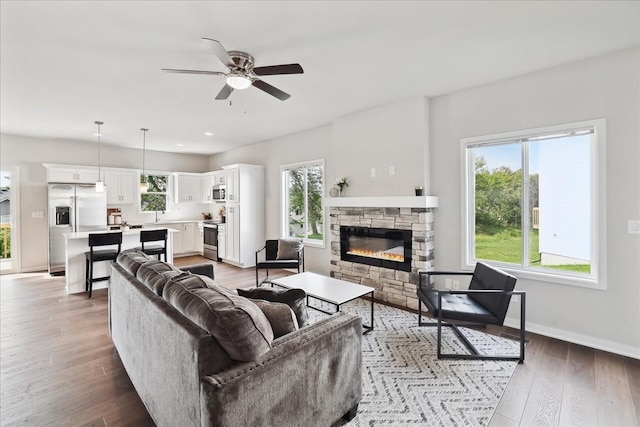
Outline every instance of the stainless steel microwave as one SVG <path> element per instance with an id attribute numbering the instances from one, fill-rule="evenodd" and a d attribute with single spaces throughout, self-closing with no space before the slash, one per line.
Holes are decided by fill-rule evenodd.
<path id="1" fill-rule="evenodd" d="M 217 185 L 212 187 L 212 199 L 215 201 L 224 201 L 226 198 L 226 189 L 225 185 Z"/>

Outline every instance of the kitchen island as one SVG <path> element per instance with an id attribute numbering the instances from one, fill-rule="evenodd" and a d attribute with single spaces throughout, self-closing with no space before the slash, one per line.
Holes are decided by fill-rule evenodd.
<path id="1" fill-rule="evenodd" d="M 63 233 L 65 241 L 65 263 L 66 289 L 68 294 L 82 293 L 86 291 L 85 265 L 85 252 L 89 252 L 88 239 L 88 235 L 97 233 L 110 232 L 117 233 L 119 230 L 103 231 Z M 131 249 L 140 246 L 140 233 L 143 229 L 130 229 L 132 230 L 122 231 L 123 236 L 121 250 Z M 179 232 L 177 230 L 165 227 L 144 227 L 145 231 L 161 229 L 167 229 L 167 263 L 173 264 L 173 234 Z M 105 262 L 94 263 L 94 277 L 101 277 L 110 275 L 110 262 Z M 93 284 L 93 290 L 107 288 L 109 281 L 100 281 Z"/>

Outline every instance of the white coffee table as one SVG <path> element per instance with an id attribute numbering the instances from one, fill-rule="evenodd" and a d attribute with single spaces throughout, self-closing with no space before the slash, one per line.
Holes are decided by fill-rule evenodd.
<path id="1" fill-rule="evenodd" d="M 374 303 L 373 298 L 374 292 L 374 288 L 309 272 L 301 273 L 270 280 L 274 284 L 286 288 L 298 288 L 304 290 L 307 295 L 307 306 L 314 309 L 324 312 L 328 314 L 334 314 L 310 305 L 308 298 L 312 297 L 336 306 L 336 312 L 339 312 L 341 305 L 360 297 L 370 294 L 371 306 L 371 312 L 370 325 L 363 325 L 364 333 L 366 334 L 374 329 Z"/>

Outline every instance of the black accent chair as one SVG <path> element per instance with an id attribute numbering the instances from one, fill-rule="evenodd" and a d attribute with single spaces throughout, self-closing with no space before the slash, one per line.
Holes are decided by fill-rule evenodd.
<path id="1" fill-rule="evenodd" d="M 296 268 L 298 273 L 304 270 L 304 245 L 300 242 L 297 252 L 297 257 L 289 259 L 279 259 L 278 256 L 279 239 L 273 239 L 271 240 L 267 240 L 265 246 L 256 251 L 256 286 L 260 286 L 265 282 L 269 283 L 269 269 L 291 269 Z M 259 270 L 262 269 L 266 270 L 266 277 L 261 281 L 259 281 Z M 264 259 L 260 260 L 262 252 L 264 255 Z"/>
<path id="2" fill-rule="evenodd" d="M 459 272 L 431 271 L 419 272 L 419 285 L 417 292 L 419 302 L 418 307 L 418 326 L 437 326 L 437 359 L 473 359 L 496 360 L 517 360 L 521 364 L 524 360 L 525 332 L 525 291 L 514 291 L 517 278 L 510 274 L 481 262 L 477 262 L 474 272 Z M 520 299 L 520 332 L 519 330 L 520 355 L 488 355 L 479 352 L 460 330 L 458 326 L 485 326 L 489 324 L 502 326 L 504 322 L 512 295 L 518 295 Z M 458 275 L 473 275 L 468 290 L 435 290 L 430 277 L 437 275 L 451 276 Z M 441 332 L 443 326 L 452 328 L 455 333 L 465 345 L 472 354 L 442 354 Z M 433 316 L 437 316 L 437 322 L 422 322 L 422 306 L 423 302 Z M 443 320 L 451 320 L 460 321 L 466 323 L 450 323 Z"/>
<path id="3" fill-rule="evenodd" d="M 167 229 L 161 229 L 157 230 L 140 230 L 140 241 L 142 245 L 141 247 L 137 247 L 136 249 L 141 251 L 150 256 L 157 256 L 158 260 L 162 260 L 160 256 L 164 256 L 164 261 L 167 262 Z M 144 244 L 151 242 L 163 242 L 162 246 L 158 245 L 149 246 Z"/>
<path id="4" fill-rule="evenodd" d="M 92 295 L 92 288 L 93 282 L 108 280 L 111 276 L 105 276 L 97 278 L 93 278 L 93 265 L 95 262 L 110 261 L 114 261 L 121 251 L 122 237 L 122 232 L 116 232 L 112 233 L 105 233 L 89 234 L 88 239 L 89 251 L 85 252 L 86 264 L 85 262 L 86 280 L 86 290 L 90 299 Z M 117 246 L 117 249 L 94 250 L 94 247 L 111 246 Z"/>

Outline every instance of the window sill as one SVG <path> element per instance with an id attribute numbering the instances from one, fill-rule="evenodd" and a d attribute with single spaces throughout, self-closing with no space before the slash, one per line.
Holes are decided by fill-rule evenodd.
<path id="1" fill-rule="evenodd" d="M 303 241 L 304 246 L 307 247 L 322 249 L 325 249 L 326 246 L 324 242 L 320 243 L 313 241 Z"/>
<path id="2" fill-rule="evenodd" d="M 564 285 L 596 290 L 607 290 L 606 284 L 596 279 L 570 276 L 546 271 L 538 271 L 526 270 L 509 265 L 480 260 L 486 262 L 515 276 L 519 279 L 523 279 L 550 283 L 560 285 Z M 475 265 L 465 265 L 464 269 L 473 271 Z"/>

